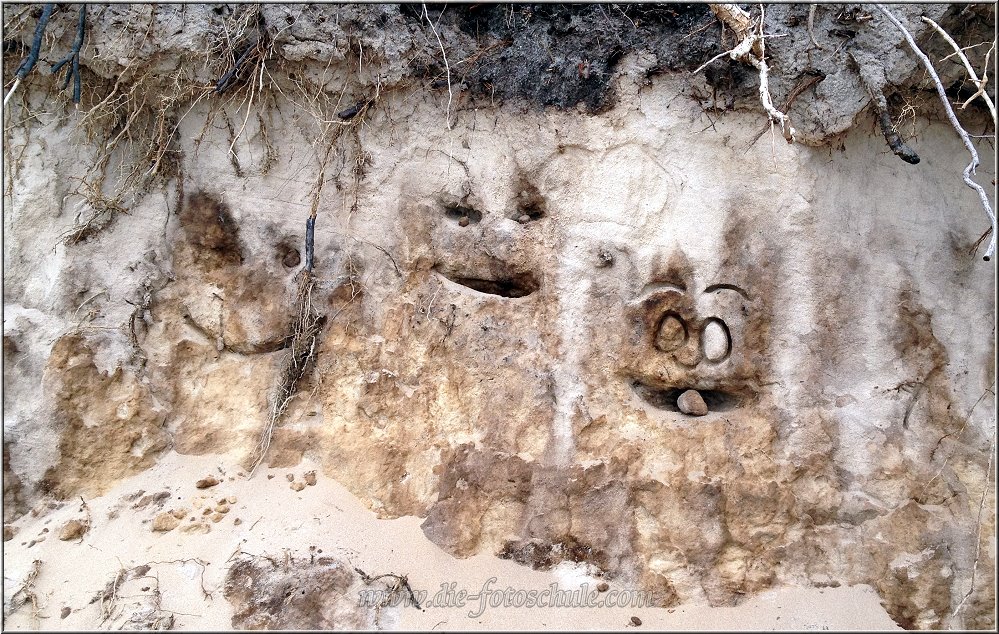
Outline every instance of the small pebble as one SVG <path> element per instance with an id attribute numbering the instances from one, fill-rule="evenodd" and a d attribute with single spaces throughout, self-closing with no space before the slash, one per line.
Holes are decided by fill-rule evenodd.
<path id="1" fill-rule="evenodd" d="M 152 530 L 155 532 L 167 532 L 172 530 L 180 524 L 180 519 L 173 514 L 168 512 L 164 512 L 155 517 L 152 524 Z"/>
<path id="2" fill-rule="evenodd" d="M 530 222 L 531 218 L 528 214 L 523 214 L 518 218 L 518 222 L 522 224 L 526 224 L 526 223 Z"/>
<path id="3" fill-rule="evenodd" d="M 463 227 L 467 227 L 469 224 L 469 218 L 466 216 L 462 216 L 459 220 L 458 222 L 459 226 Z"/>
<path id="4" fill-rule="evenodd" d="M 63 607 L 60 614 L 60 618 L 63 619 L 67 618 L 70 614 L 71 613 L 71 609 L 67 606 L 68 607 Z"/>
<path id="5" fill-rule="evenodd" d="M 289 473 L 285 475 L 288 482 L 293 482 L 295 478 L 294 474 L 293 473 Z"/>
<path id="6" fill-rule="evenodd" d="M 695 390 L 687 390 L 680 395 L 677 401 L 677 406 L 682 413 L 693 416 L 704 416 L 709 412 L 708 408 L 700 394 Z"/>
<path id="7" fill-rule="evenodd" d="M 242 524 L 242 520 L 239 518 L 235 518 L 233 524 L 237 526 L 241 524 Z"/>
<path id="8" fill-rule="evenodd" d="M 3 542 L 10 541 L 15 536 L 16 532 L 15 528 L 10 525 L 4 525 L 3 532 Z"/>
<path id="9" fill-rule="evenodd" d="M 197 489 L 204 489 L 209 488 L 215 486 L 219 484 L 219 480 L 213 476 L 209 476 L 197 481 L 196 485 L 195 485 Z"/>
<path id="10" fill-rule="evenodd" d="M 89 527 L 83 521 L 77 520 L 69 520 L 61 529 L 59 535 L 59 539 L 63 541 L 73 540 L 82 537 Z"/>
<path id="11" fill-rule="evenodd" d="M 304 477 L 305 483 L 309 486 L 315 486 L 317 482 L 317 477 L 315 471 L 310 471 L 306 473 L 305 472 Z"/>
<path id="12" fill-rule="evenodd" d="M 597 591 L 603 593 L 601 592 L 605 592 L 610 589 L 609 588 L 609 584 L 606 583 L 606 582 L 602 582 L 597 585 Z"/>
<path id="13" fill-rule="evenodd" d="M 298 491 L 302 491 L 305 487 L 306 485 L 302 482 L 293 482 L 290 486 L 293 490 Z"/>
<path id="14" fill-rule="evenodd" d="M 642 625 L 642 622 L 640 618 L 636 616 L 632 616 L 630 620 L 630 621 L 632 625 L 637 627 Z"/>

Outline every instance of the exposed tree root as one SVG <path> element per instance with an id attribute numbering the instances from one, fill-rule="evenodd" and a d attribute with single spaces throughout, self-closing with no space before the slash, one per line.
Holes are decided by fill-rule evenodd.
<path id="1" fill-rule="evenodd" d="M 910 47 L 923 64 L 935 85 L 937 92 L 946 112 L 949 121 L 962 140 L 971 157 L 971 161 L 963 172 L 963 179 L 966 184 L 977 192 L 992 226 L 990 242 L 983 259 L 987 261 L 994 255 L 996 244 L 996 217 L 985 189 L 971 178 L 980 164 L 979 156 L 967 132 L 961 125 L 957 118 L 943 85 L 930 60 L 923 51 L 919 48 L 911 34 L 885 5 L 875 5 L 902 34 Z"/>
<path id="2" fill-rule="evenodd" d="M 297 299 L 298 310 L 291 335 L 290 352 L 279 375 L 278 385 L 273 398 L 270 417 L 261 435 L 253 465 L 249 472 L 248 478 L 252 476 L 265 457 L 271 442 L 274 427 L 286 410 L 291 400 L 297 393 L 299 383 L 314 364 L 321 331 L 325 323 L 325 316 L 319 314 L 312 302 L 312 296 L 315 285 L 315 280 L 310 270 L 305 269 L 302 274 Z"/>
<path id="3" fill-rule="evenodd" d="M 765 60 L 765 37 L 763 32 L 764 10 L 761 4 L 758 30 L 753 28 L 753 22 L 749 14 L 734 4 L 708 4 L 710 8 L 720 20 L 735 31 L 737 37 L 741 38 L 740 43 L 734 48 L 716 56 L 694 71 L 694 75 L 718 59 L 727 55 L 732 59 L 753 65 L 759 72 L 760 84 L 759 90 L 761 103 L 771 120 L 771 124 L 779 124 L 783 136 L 788 143 L 793 143 L 795 131 L 788 116 L 775 107 L 769 89 L 769 68 Z"/>
<path id="4" fill-rule="evenodd" d="M 37 595 L 34 591 L 34 582 L 40 572 L 42 560 L 33 560 L 31 568 L 19 587 L 12 595 L 9 603 L 5 608 L 5 617 L 11 615 L 19 608 L 27 603 L 31 603 L 33 607 L 35 618 L 37 618 L 38 606 L 38 599 Z"/>

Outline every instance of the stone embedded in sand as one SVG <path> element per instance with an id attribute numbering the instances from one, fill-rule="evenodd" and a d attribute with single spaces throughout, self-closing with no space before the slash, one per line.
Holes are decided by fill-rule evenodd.
<path id="1" fill-rule="evenodd" d="M 183 519 L 189 514 L 189 510 L 185 508 L 175 509 L 175 510 L 171 511 L 172 515 L 178 519 L 178 520 Z"/>
<path id="2" fill-rule="evenodd" d="M 225 515 L 219 512 L 216 512 L 212 514 L 210 518 L 213 523 L 217 523 L 223 519 Z"/>
<path id="3" fill-rule="evenodd" d="M 168 512 L 164 512 L 155 517 L 152 524 L 152 530 L 155 532 L 168 532 L 174 529 L 180 524 L 180 520 L 172 513 Z"/>
<path id="4" fill-rule="evenodd" d="M 8 524 L 4 525 L 3 532 L 3 542 L 10 541 L 14 537 L 17 531 L 13 526 Z"/>
<path id="5" fill-rule="evenodd" d="M 290 486 L 293 490 L 298 491 L 302 491 L 305 487 L 306 485 L 302 482 L 296 482 L 291 482 Z"/>
<path id="6" fill-rule="evenodd" d="M 700 394 L 695 390 L 687 390 L 678 397 L 677 404 L 679 410 L 685 414 L 693 416 L 705 416 L 709 411 L 707 406 Z"/>
<path id="7" fill-rule="evenodd" d="M 293 482 L 295 478 L 295 476 L 293 473 L 289 473 L 285 475 L 288 482 Z"/>
<path id="8" fill-rule="evenodd" d="M 209 488 L 215 486 L 219 484 L 219 480 L 212 476 L 208 476 L 196 482 L 196 489 L 204 489 Z"/>
<path id="9" fill-rule="evenodd" d="M 210 524 L 203 522 L 198 522 L 181 527 L 179 531 L 190 534 L 206 534 L 210 532 L 211 528 Z"/>
<path id="10" fill-rule="evenodd" d="M 67 606 L 63 607 L 60 614 L 60 618 L 63 619 L 67 618 L 70 614 L 71 613 L 71 609 Z"/>
<path id="11" fill-rule="evenodd" d="M 469 218 L 466 216 L 462 216 L 459 220 L 458 222 L 459 226 L 463 227 L 467 227 L 469 224 Z"/>
<path id="12" fill-rule="evenodd" d="M 315 471 L 310 471 L 304 474 L 304 478 L 306 485 L 311 486 L 315 486 L 317 482 L 317 477 Z"/>
<path id="13" fill-rule="evenodd" d="M 79 520 L 70 520 L 63 525 L 59 534 L 59 539 L 63 541 L 67 541 L 80 538 L 87 532 L 89 525 L 83 521 Z"/>
<path id="14" fill-rule="evenodd" d="M 520 216 L 519 215 L 518 221 L 519 223 L 524 224 L 530 222 L 531 218 L 528 214 L 524 214 Z"/>
<path id="15" fill-rule="evenodd" d="M 640 618 L 636 616 L 632 616 L 630 620 L 630 623 L 634 626 L 641 626 L 642 622 Z"/>
<path id="16" fill-rule="evenodd" d="M 598 584 L 596 588 L 598 592 L 605 592 L 609 590 L 609 584 L 605 582 L 602 582 Z"/>

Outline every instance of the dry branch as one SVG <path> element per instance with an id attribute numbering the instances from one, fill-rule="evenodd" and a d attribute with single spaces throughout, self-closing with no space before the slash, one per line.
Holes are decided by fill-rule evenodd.
<path id="1" fill-rule="evenodd" d="M 55 75 L 65 64 L 70 63 L 62 89 L 65 89 L 68 85 L 71 78 L 74 82 L 73 99 L 73 104 L 79 104 L 81 95 L 80 52 L 85 34 L 86 20 L 86 4 L 80 5 L 76 38 L 70 51 L 65 58 L 51 67 L 51 72 Z"/>
<path id="2" fill-rule="evenodd" d="M 20 64 L 15 72 L 15 83 L 5 97 L 3 103 L 5 107 L 12 94 L 13 95 L 21 81 L 26 78 L 37 62 L 40 52 L 43 34 L 49 19 L 54 9 L 54 3 L 45 3 L 42 13 L 33 36 L 32 45 L 27 56 Z"/>
<path id="3" fill-rule="evenodd" d="M 885 5 L 876 4 L 876 6 L 901 33 L 910 47 L 923 64 L 935 85 L 940 99 L 945 108 L 948 119 L 962 140 L 971 157 L 971 161 L 963 172 L 963 179 L 966 184 L 977 192 L 991 224 L 991 239 L 983 259 L 989 261 L 995 252 L 996 242 L 996 217 L 984 188 L 971 178 L 980 164 L 979 156 L 968 134 L 961 125 L 956 116 L 948 98 L 944 87 L 930 60 L 923 51 L 919 48 L 911 34 Z"/>
<path id="4" fill-rule="evenodd" d="M 982 79 L 978 77 L 969 60 L 961 48 L 946 31 L 930 18 L 923 16 L 922 21 L 933 27 L 953 48 L 965 67 L 971 80 L 975 84 L 977 91 L 961 105 L 962 109 L 966 108 L 972 101 L 981 96 L 992 114 L 994 128 L 997 124 L 997 115 L 994 103 L 990 96 L 985 90 L 987 83 L 987 75 L 989 66 L 988 61 L 992 48 L 986 53 Z"/>
<path id="5" fill-rule="evenodd" d="M 446 54 L 443 43 L 432 21 L 429 16 L 426 4 L 423 4 L 423 15 L 427 20 L 437 40 L 441 50 L 444 61 L 447 78 L 448 90 L 448 101 L 446 111 L 446 126 L 449 131 L 452 127 L 450 111 L 453 98 L 451 82 L 450 66 Z"/>
<path id="6" fill-rule="evenodd" d="M 731 28 L 741 40 L 737 46 L 730 50 L 716 56 L 694 71 L 694 75 L 716 60 L 727 55 L 734 60 L 750 64 L 759 71 L 760 83 L 760 100 L 772 123 L 779 124 L 785 140 L 789 143 L 793 143 L 795 131 L 788 116 L 775 107 L 769 89 L 769 68 L 765 60 L 765 47 L 763 30 L 764 18 L 764 10 L 761 4 L 758 29 L 754 29 L 754 24 L 749 14 L 735 4 L 709 4 L 708 6 L 723 23 Z"/>
<path id="7" fill-rule="evenodd" d="M 884 91 L 885 81 L 882 75 L 878 81 L 872 75 L 872 70 L 862 65 L 852 54 L 847 53 L 857 66 L 861 82 L 870 95 L 872 103 L 878 115 L 878 122 L 887 143 L 894 154 L 904 161 L 911 164 L 918 164 L 920 159 L 917 153 L 903 141 L 896 127 L 893 123 Z"/>

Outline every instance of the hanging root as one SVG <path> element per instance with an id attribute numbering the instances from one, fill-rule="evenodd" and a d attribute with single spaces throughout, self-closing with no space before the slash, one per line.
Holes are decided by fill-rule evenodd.
<path id="1" fill-rule="evenodd" d="M 270 417 L 258 444 L 257 455 L 248 477 L 251 477 L 263 460 L 269 448 L 275 426 L 286 410 L 291 400 L 297 393 L 299 383 L 314 364 L 321 331 L 325 323 L 325 316 L 320 315 L 312 304 L 312 293 L 316 284 L 311 272 L 311 261 L 312 245 L 307 242 L 307 259 L 308 267 L 303 272 L 297 298 L 298 310 L 290 337 L 290 353 L 280 373 L 278 386 L 274 395 Z"/>
<path id="2" fill-rule="evenodd" d="M 978 76 L 964 52 L 946 31 L 930 18 L 923 16 L 922 21 L 930 25 L 950 44 L 965 67 L 969 77 L 978 90 L 960 106 L 963 110 L 978 97 L 982 97 L 986 104 L 993 118 L 993 125 L 997 126 L 997 114 L 994 102 L 986 90 L 988 69 L 989 69 L 989 58 L 995 46 L 995 42 L 986 54 L 981 80 Z"/>
<path id="3" fill-rule="evenodd" d="M 5 107 L 10 98 L 16 90 L 19 84 L 30 72 L 34 67 L 39 57 L 43 34 L 49 19 L 54 9 L 54 3 L 46 3 L 43 8 L 42 14 L 36 27 L 31 46 L 28 56 L 22 61 L 15 72 L 15 83 L 5 97 L 3 103 Z"/>
<path id="4" fill-rule="evenodd" d="M 73 103 L 79 105 L 81 94 L 80 55 L 80 50 L 82 46 L 85 33 L 86 19 L 86 4 L 80 5 L 76 38 L 70 51 L 65 58 L 51 67 L 51 72 L 55 75 L 65 64 L 70 64 L 62 89 L 65 90 L 68 86 L 71 79 L 74 81 L 73 98 Z"/>
<path id="5" fill-rule="evenodd" d="M 850 57 L 857 67 L 861 81 L 870 96 L 874 107 L 878 115 L 878 123 L 889 147 L 901 160 L 911 164 L 918 164 L 920 160 L 919 155 L 903 141 L 892 119 L 884 92 L 885 81 L 882 74 L 876 79 L 873 70 L 862 65 L 851 53 Z"/>
<path id="6" fill-rule="evenodd" d="M 939 97 L 945 109 L 949 121 L 962 140 L 971 157 L 971 161 L 964 170 L 962 175 L 964 182 L 978 193 L 982 204 L 991 223 L 991 239 L 983 259 L 987 261 L 993 256 L 996 246 L 996 217 L 985 189 L 971 178 L 980 164 L 979 156 L 968 134 L 961 125 L 956 116 L 948 98 L 944 87 L 930 60 L 923 51 L 919 48 L 911 34 L 885 5 L 875 5 L 902 34 L 910 47 L 923 64 L 935 85 Z"/>
<path id="7" fill-rule="evenodd" d="M 34 582 L 39 575 L 42 562 L 41 560 L 33 560 L 31 568 L 20 586 L 13 594 L 5 611 L 5 617 L 12 614 L 23 605 L 27 603 L 31 603 L 37 615 L 37 609 L 38 597 L 34 590 Z"/>
<path id="8" fill-rule="evenodd" d="M 753 22 L 749 14 L 735 4 L 708 4 L 709 7 L 721 21 L 731 28 L 741 40 L 737 46 L 730 50 L 716 56 L 694 71 L 694 75 L 718 59 L 727 55 L 732 59 L 753 65 L 759 72 L 760 82 L 760 100 L 772 123 L 779 124 L 783 136 L 788 143 L 793 143 L 795 131 L 788 116 L 775 107 L 769 89 L 769 68 L 765 60 L 765 46 L 763 30 L 764 18 L 764 11 L 762 6 L 757 30 L 753 28 Z"/>

